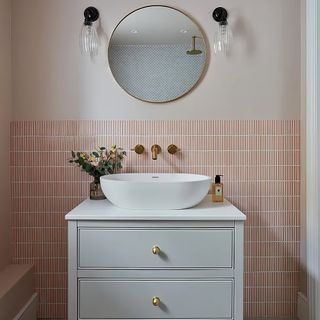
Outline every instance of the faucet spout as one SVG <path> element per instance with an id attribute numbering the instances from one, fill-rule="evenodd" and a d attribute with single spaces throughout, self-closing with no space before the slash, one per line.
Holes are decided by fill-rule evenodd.
<path id="1" fill-rule="evenodd" d="M 161 147 L 158 145 L 156 144 L 151 147 L 152 156 L 152 160 L 157 160 L 158 156 L 159 153 L 160 155 L 161 151 Z"/>

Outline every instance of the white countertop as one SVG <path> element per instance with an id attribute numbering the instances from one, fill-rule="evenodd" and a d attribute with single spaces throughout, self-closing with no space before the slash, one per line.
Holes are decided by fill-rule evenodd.
<path id="1" fill-rule="evenodd" d="M 246 220 L 246 216 L 239 210 L 229 202 L 226 200 L 222 203 L 212 203 L 210 194 L 197 206 L 189 209 L 177 210 L 135 210 L 123 209 L 115 206 L 107 200 L 86 200 L 76 207 L 65 216 L 65 220 L 141 220 L 150 221 L 158 220 L 163 221 L 186 220 L 215 221 Z"/>

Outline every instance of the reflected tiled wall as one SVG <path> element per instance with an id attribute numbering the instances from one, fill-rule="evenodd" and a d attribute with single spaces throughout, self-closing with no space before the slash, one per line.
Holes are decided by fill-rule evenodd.
<path id="1" fill-rule="evenodd" d="M 109 61 L 113 75 L 119 84 L 129 93 L 143 100 L 151 101 L 164 102 L 175 99 L 189 91 L 197 82 L 202 74 L 206 59 L 205 48 L 201 39 L 197 40 L 196 48 L 204 53 L 197 55 L 189 55 L 185 53 L 191 49 L 191 37 L 190 43 L 186 44 L 174 45 L 111 45 L 109 49 Z"/>
<path id="2" fill-rule="evenodd" d="M 183 149 L 176 157 L 163 152 L 156 162 L 152 161 L 150 153 L 140 156 L 129 151 L 124 172 L 185 172 L 211 175 L 224 174 L 225 194 L 228 199 L 247 215 L 245 234 L 245 314 L 251 317 L 293 316 L 296 312 L 296 304 L 299 276 L 299 239 L 300 137 L 299 121 L 194 121 L 64 121 L 42 122 L 13 122 L 11 128 L 12 218 L 13 263 L 34 263 L 36 272 L 36 290 L 40 295 L 39 318 L 66 319 L 67 299 L 67 232 L 64 215 L 88 196 L 90 178 L 67 163 L 71 150 L 91 150 L 98 146 L 116 144 L 128 150 L 140 142 L 149 150 L 152 144 L 159 143 L 164 149 L 173 142 Z"/>

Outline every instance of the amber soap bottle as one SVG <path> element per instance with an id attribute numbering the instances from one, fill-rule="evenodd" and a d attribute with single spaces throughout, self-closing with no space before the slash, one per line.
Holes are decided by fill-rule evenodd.
<path id="1" fill-rule="evenodd" d="M 212 201 L 215 202 L 223 202 L 224 200 L 223 184 L 221 182 L 221 177 L 224 175 L 216 175 L 214 183 L 212 185 Z"/>

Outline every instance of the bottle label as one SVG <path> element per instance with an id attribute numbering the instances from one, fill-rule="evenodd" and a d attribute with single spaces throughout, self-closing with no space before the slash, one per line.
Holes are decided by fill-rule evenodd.
<path id="1" fill-rule="evenodd" d="M 221 186 L 217 186 L 215 189 L 215 195 L 218 196 L 222 196 L 222 187 Z"/>

